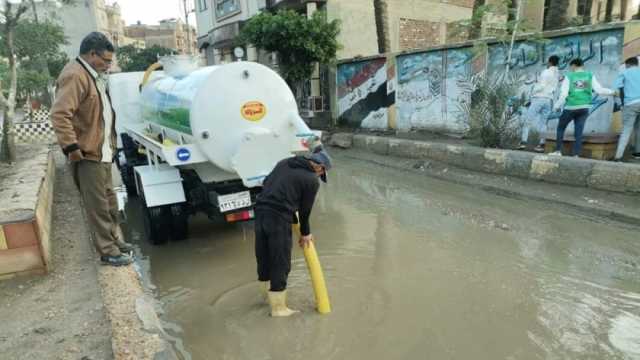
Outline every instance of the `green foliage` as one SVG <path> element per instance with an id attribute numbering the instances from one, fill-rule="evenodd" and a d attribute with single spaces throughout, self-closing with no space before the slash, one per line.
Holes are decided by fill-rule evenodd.
<path id="1" fill-rule="evenodd" d="M 15 52 L 18 59 L 30 58 L 29 59 L 56 57 L 60 50 L 60 46 L 68 44 L 63 27 L 49 20 L 37 23 L 30 20 L 25 20 L 19 22 L 15 30 Z M 3 51 L 2 56 L 7 57 L 6 51 Z"/>
<path id="2" fill-rule="evenodd" d="M 318 63 L 330 63 L 334 61 L 339 47 L 337 37 L 340 31 L 339 21 L 335 20 L 327 23 L 325 12 L 317 11 L 310 19 L 291 10 L 283 10 L 276 13 L 264 12 L 250 19 L 243 27 L 239 39 L 242 44 L 252 44 L 261 49 L 277 53 L 283 77 L 290 83 L 297 83 L 309 78 L 313 72 L 313 64 Z"/>
<path id="3" fill-rule="evenodd" d="M 19 102 L 24 101 L 26 97 L 45 93 L 49 84 L 57 77 L 68 60 L 66 54 L 59 49 L 63 45 L 68 43 L 62 26 L 47 20 L 43 22 L 37 22 L 29 20 L 20 20 L 15 28 L 14 47 L 17 60 L 17 98 Z M 7 65 L 4 60 L 0 66 L 0 78 L 4 84 L 10 84 L 10 76 Z M 8 50 L 3 45 L 0 49 L 0 56 L 5 60 L 8 56 Z M 2 41 L 0 33 L 0 41 Z"/>
<path id="4" fill-rule="evenodd" d="M 511 73 L 500 77 L 491 78 L 483 74 L 473 75 L 461 84 L 463 90 L 471 99 L 470 103 L 459 103 L 460 121 L 464 124 L 467 130 L 467 136 L 479 140 L 482 146 L 496 148 L 507 148 L 517 143 L 518 133 L 520 128 L 518 112 L 524 104 L 525 99 L 517 96 L 520 85 L 524 79 L 520 74 Z"/>
<path id="5" fill-rule="evenodd" d="M 143 49 L 138 48 L 132 45 L 127 45 L 119 48 L 116 54 L 118 60 L 118 64 L 121 68 L 123 72 L 146 71 L 149 66 L 157 62 L 159 56 L 170 55 L 173 51 L 171 49 L 156 45 Z"/>

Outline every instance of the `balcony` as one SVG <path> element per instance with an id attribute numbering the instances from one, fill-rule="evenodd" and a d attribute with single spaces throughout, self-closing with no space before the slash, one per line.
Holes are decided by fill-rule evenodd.
<path id="1" fill-rule="evenodd" d="M 267 0 L 267 9 L 272 10 L 288 9 L 299 10 L 305 9 L 307 3 L 315 3 L 320 6 L 326 3 L 328 0 Z"/>

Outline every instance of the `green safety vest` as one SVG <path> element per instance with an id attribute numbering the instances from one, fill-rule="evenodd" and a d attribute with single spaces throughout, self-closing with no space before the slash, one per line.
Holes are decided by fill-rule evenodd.
<path id="1" fill-rule="evenodd" d="M 593 73 L 586 71 L 582 71 L 578 72 L 569 72 L 566 76 L 568 77 L 570 84 L 569 94 L 566 101 L 566 107 L 578 107 L 588 105 L 590 105 L 592 101 L 592 85 Z"/>

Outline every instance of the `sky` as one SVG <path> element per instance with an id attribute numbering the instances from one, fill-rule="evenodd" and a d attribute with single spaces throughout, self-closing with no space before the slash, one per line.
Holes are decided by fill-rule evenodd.
<path id="1" fill-rule="evenodd" d="M 117 2 L 120 5 L 123 19 L 126 25 L 135 24 L 138 20 L 145 24 L 157 24 L 159 20 L 170 18 L 175 18 L 179 17 L 184 19 L 183 0 L 117 0 Z M 195 26 L 195 17 L 193 13 L 189 16 L 190 25 Z M 187 6 L 193 9 L 193 0 L 187 0 Z M 112 4 L 116 1 L 112 0 L 106 0 L 106 4 Z"/>

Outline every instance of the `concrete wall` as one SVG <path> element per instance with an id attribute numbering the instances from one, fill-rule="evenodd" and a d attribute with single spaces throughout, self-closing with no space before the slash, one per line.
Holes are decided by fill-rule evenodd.
<path id="1" fill-rule="evenodd" d="M 384 57 L 344 64 L 338 66 L 337 86 L 339 117 L 339 123 L 346 126 L 385 129 L 389 127 L 389 107 L 395 102 L 395 92 L 393 88 L 393 82 L 388 82 L 388 72 L 387 61 Z"/>
<path id="2" fill-rule="evenodd" d="M 360 56 L 364 57 L 378 53 L 377 37 L 375 20 L 373 2 L 372 0 L 351 0 L 347 1 L 339 0 L 329 0 L 326 6 L 327 16 L 329 20 L 338 19 L 341 23 L 341 32 L 338 38 L 339 42 L 342 46 L 337 55 L 338 59 L 343 59 L 352 58 Z"/>
<path id="3" fill-rule="evenodd" d="M 430 45 L 440 45 L 446 42 L 448 24 L 471 18 L 473 0 L 450 0 L 445 2 L 438 0 L 387 0 L 388 15 L 386 20 L 388 23 L 391 52 L 419 48 Z M 366 57 L 378 54 L 378 47 L 374 9 L 372 0 L 329 0 L 326 7 L 329 20 L 339 19 L 342 24 L 342 30 L 338 40 L 343 47 L 338 54 L 338 59 L 346 59 L 360 56 Z"/>
<path id="4" fill-rule="evenodd" d="M 462 47 L 427 50 L 421 52 L 392 54 L 385 57 L 341 62 L 337 68 L 336 116 L 339 124 L 367 128 L 421 129 L 459 133 L 464 130 L 463 120 L 470 101 L 470 75 L 488 70 L 490 76 L 503 71 L 506 59 L 504 46 L 498 44 L 489 45 L 489 51 L 473 59 L 471 49 Z M 518 42 L 515 49 L 512 66 L 523 78 L 521 93 L 526 99 L 545 64 L 545 59 L 554 53 L 562 57 L 561 69 L 565 72 L 570 59 L 580 56 L 586 60 L 587 69 L 593 71 L 603 86 L 611 86 L 623 60 L 623 43 L 627 44 L 625 52 L 631 56 L 640 54 L 636 40 L 640 33 L 638 22 L 632 22 L 625 25 L 629 36 L 625 37 L 625 27 L 621 25 L 596 28 L 585 28 L 575 33 L 551 33 L 546 43 Z M 594 101 L 591 115 L 586 128 L 586 133 L 605 132 L 618 130 L 612 123 L 613 99 L 609 97 L 596 97 Z M 551 130 L 557 125 L 557 113 L 548 124 Z M 392 71 L 388 71 L 391 59 L 397 66 Z"/>
<path id="5" fill-rule="evenodd" d="M 28 190 L 28 193 L 20 193 L 20 199 L 3 198 L 0 210 L 0 280 L 19 274 L 43 273 L 49 270 L 50 260 L 50 244 L 51 218 L 55 173 L 55 166 L 52 155 L 45 146 L 41 148 L 28 159 L 26 164 L 19 165 L 21 174 L 25 174 L 27 169 L 31 171 L 21 190 Z M 11 179 L 5 179 L 5 184 L 14 184 Z M 20 204 L 19 210 L 16 204 Z"/>
<path id="6" fill-rule="evenodd" d="M 469 19 L 472 13 L 473 1 L 450 1 L 446 2 L 438 1 L 412 0 L 387 0 L 388 5 L 391 51 L 394 52 L 418 48 L 411 44 L 419 44 L 419 40 L 426 40 L 437 37 L 437 41 L 432 41 L 431 45 L 440 45 L 446 43 L 446 27 L 448 23 Z M 402 39 L 410 39 L 414 34 L 423 32 L 427 37 L 406 41 L 402 41 Z M 408 26 L 401 26 L 404 18 L 405 24 L 409 19 L 412 24 Z"/>

